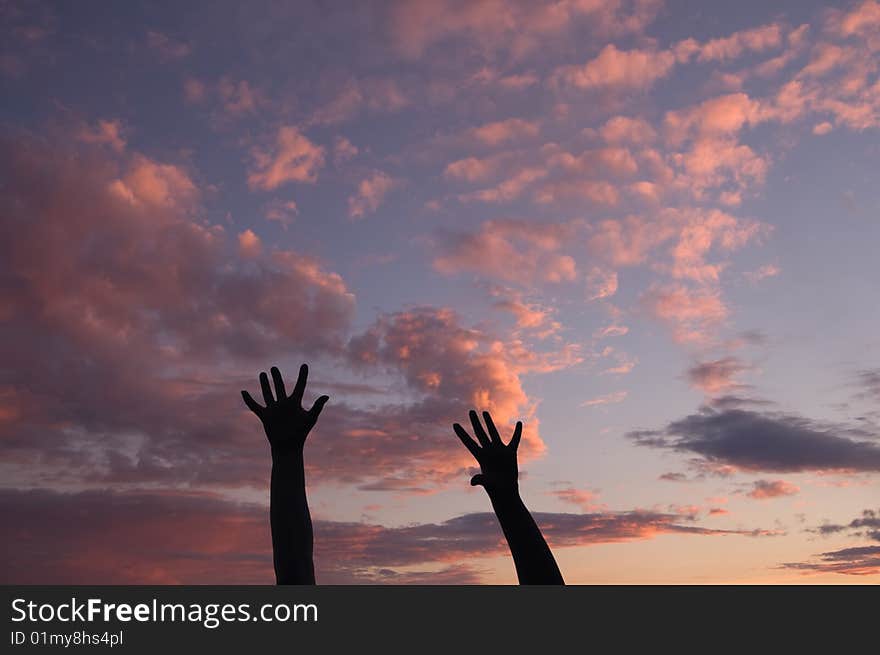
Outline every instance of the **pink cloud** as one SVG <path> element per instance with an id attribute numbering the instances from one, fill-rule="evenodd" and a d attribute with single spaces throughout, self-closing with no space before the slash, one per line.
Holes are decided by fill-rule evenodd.
<path id="1" fill-rule="evenodd" d="M 674 278 L 693 280 L 700 283 L 717 282 L 724 264 L 707 264 L 706 258 L 711 249 L 715 247 L 728 252 L 737 249 L 758 238 L 769 231 L 769 226 L 756 221 L 739 219 L 718 210 L 704 212 L 682 212 L 685 222 L 679 231 L 677 241 L 672 250 L 673 262 L 671 273 Z"/>
<path id="2" fill-rule="evenodd" d="M 768 481 L 770 480 L 759 480 L 754 482 L 753 488 L 747 495 L 752 498 L 761 500 L 794 495 L 800 491 L 799 487 L 789 482 L 782 480 Z"/>
<path id="3" fill-rule="evenodd" d="M 295 201 L 291 200 L 274 199 L 265 205 L 264 211 L 264 215 L 267 220 L 280 223 L 285 229 L 294 222 L 295 217 L 298 213 L 298 207 Z"/>
<path id="4" fill-rule="evenodd" d="M 587 299 L 591 301 L 609 298 L 615 295 L 618 289 L 618 277 L 616 272 L 612 271 L 604 270 L 598 267 L 593 267 L 587 275 Z"/>
<path id="5" fill-rule="evenodd" d="M 554 496 L 561 501 L 565 503 L 577 506 L 583 511 L 588 512 L 597 510 L 601 507 L 597 502 L 599 496 L 594 491 L 572 487 L 559 488 L 549 492 Z"/>
<path id="6" fill-rule="evenodd" d="M 539 132 L 539 123 L 531 122 L 520 119 L 512 118 L 504 120 L 488 123 L 471 130 L 470 134 L 479 141 L 487 145 L 494 146 L 513 140 L 537 136 Z"/>
<path id="7" fill-rule="evenodd" d="M 341 278 L 308 256 L 277 249 L 257 248 L 256 235 L 245 230 L 239 239 L 231 238 L 223 227 L 197 220 L 198 189 L 184 170 L 134 153 L 119 162 L 108 158 L 108 151 L 50 148 L 34 140 L 5 140 L 0 143 L 0 164 L 14 191 L 2 197 L 4 220 L 0 255 L 14 285 L 4 294 L 11 305 L 2 357 L 15 376 L 16 407 L 43 406 L 43 411 L 21 414 L 19 421 L 4 427 L 4 452 L 25 476 L 51 473 L 60 482 L 70 478 L 117 479 L 256 479 L 254 455 L 245 435 L 252 432 L 238 406 L 219 399 L 236 397 L 239 381 L 234 373 L 217 371 L 217 361 L 232 368 L 283 351 L 340 352 L 355 300 Z M 214 447 L 206 448 L 206 434 L 215 433 Z"/>
<path id="8" fill-rule="evenodd" d="M 642 304 L 651 315 L 670 325 L 676 340 L 682 342 L 701 342 L 707 340 L 712 331 L 727 319 L 729 311 L 721 298 L 718 290 L 706 288 L 692 288 L 682 285 L 659 285 L 655 284 L 643 293 L 641 300 Z"/>
<path id="9" fill-rule="evenodd" d="M 628 360 L 623 358 L 619 364 L 608 368 L 602 371 L 602 374 L 625 375 L 630 373 L 634 369 L 638 362 L 635 360 Z"/>
<path id="10" fill-rule="evenodd" d="M 729 36 L 708 41 L 700 47 L 698 59 L 702 61 L 722 61 L 737 58 L 745 52 L 759 52 L 781 46 L 783 42 L 783 31 L 779 24 L 769 24 L 762 26 L 734 33 Z"/>
<path id="11" fill-rule="evenodd" d="M 230 118 L 238 118 L 245 115 L 255 113 L 264 101 L 262 94 L 251 86 L 247 80 L 240 80 L 236 81 L 229 77 L 222 77 L 217 85 L 217 90 L 224 113 Z"/>
<path id="12" fill-rule="evenodd" d="M 315 110 L 309 120 L 311 124 L 332 125 L 346 122 L 353 119 L 363 111 L 368 111 L 379 114 L 399 112 L 411 104 L 410 98 L 393 78 L 367 78 L 363 79 L 350 79 L 337 89 L 334 96 Z"/>
<path id="13" fill-rule="evenodd" d="M 333 150 L 334 160 L 337 164 L 351 160 L 358 155 L 359 149 L 346 138 L 342 136 L 337 136 L 334 140 Z"/>
<path id="14" fill-rule="evenodd" d="M 551 46 L 576 27 L 587 26 L 594 34 L 606 37 L 641 32 L 655 17 L 661 6 L 660 0 L 618 0 L 536 3 L 525 0 L 478 0 L 462 3 L 451 0 L 417 0 L 394 3 L 390 15 L 390 29 L 396 50 L 406 58 L 418 58 L 434 45 L 453 39 L 466 39 L 479 51 L 506 50 L 516 58 L 539 48 Z"/>
<path id="15" fill-rule="evenodd" d="M 500 203 L 509 202 L 518 198 L 523 194 L 525 190 L 535 182 L 547 177 L 548 173 L 545 169 L 537 167 L 526 167 L 518 170 L 514 174 L 497 185 L 460 195 L 459 199 L 464 202 L 478 201 L 488 203 Z"/>
<path id="16" fill-rule="evenodd" d="M 590 253 L 607 261 L 614 266 L 631 266 L 644 263 L 650 251 L 661 243 L 672 237 L 675 233 L 674 227 L 667 222 L 650 221 L 637 216 L 629 216 L 622 219 L 611 219 L 602 221 L 592 226 L 592 233 L 588 239 L 587 246 Z"/>
<path id="17" fill-rule="evenodd" d="M 761 105 L 744 93 L 735 93 L 720 96 L 706 100 L 697 105 L 686 109 L 667 112 L 664 118 L 664 126 L 668 137 L 672 143 L 678 143 L 689 135 L 716 136 L 730 135 L 739 132 L 744 126 L 758 123 L 762 118 Z"/>
<path id="18" fill-rule="evenodd" d="M 646 50 L 620 50 L 612 44 L 605 46 L 595 58 L 580 66 L 566 66 L 558 68 L 552 75 L 556 84 L 583 89 L 619 88 L 630 89 L 647 89 L 658 80 L 670 74 L 675 64 L 675 57 L 671 52 Z"/>
<path id="19" fill-rule="evenodd" d="M 623 177 L 635 174 L 638 169 L 638 165 L 628 148 L 618 147 L 610 147 L 584 150 L 578 156 L 563 150 L 554 144 L 546 144 L 542 149 L 548 166 L 568 172 L 596 175 L 608 175 Z"/>
<path id="20" fill-rule="evenodd" d="M 136 153 L 129 161 L 126 173 L 107 182 L 107 189 L 115 197 L 137 207 L 173 210 L 182 210 L 193 205 L 200 195 L 195 185 L 185 170 L 176 165 L 160 163 Z"/>
<path id="21" fill-rule="evenodd" d="M 399 184 L 398 182 L 382 171 L 374 171 L 371 175 L 363 179 L 359 184 L 356 193 L 348 198 L 349 216 L 353 218 L 361 218 L 368 213 L 374 213 L 382 203 L 386 195 Z"/>
<path id="22" fill-rule="evenodd" d="M 575 279 L 577 272 L 575 261 L 571 256 L 560 252 L 566 245 L 566 241 L 574 231 L 576 225 L 557 223 L 546 224 L 517 220 L 497 220 L 484 222 L 478 232 L 446 235 L 439 243 L 440 252 L 433 261 L 434 269 L 445 274 L 454 274 L 466 271 L 473 271 L 497 280 L 514 281 L 529 285 L 541 282 L 561 282 Z"/>
<path id="23" fill-rule="evenodd" d="M 752 283 L 755 284 L 766 278 L 774 277 L 780 274 L 781 270 L 778 266 L 771 264 L 761 266 L 757 270 L 744 272 L 744 276 Z"/>
<path id="24" fill-rule="evenodd" d="M 633 195 L 650 204 L 660 204 L 664 189 L 659 184 L 643 180 L 631 184 L 628 188 Z"/>
<path id="25" fill-rule="evenodd" d="M 76 136 L 78 140 L 91 144 L 102 144 L 108 146 L 117 152 L 121 152 L 125 149 L 126 141 L 122 134 L 123 131 L 121 122 L 117 120 L 99 120 L 95 127 L 83 126 L 78 132 Z"/>
<path id="26" fill-rule="evenodd" d="M 845 37 L 862 34 L 873 31 L 880 31 L 880 4 L 875 0 L 865 0 L 847 12 L 837 12 L 832 14 L 829 26 L 841 36 Z"/>
<path id="27" fill-rule="evenodd" d="M 461 477 L 474 462 L 465 450 L 457 448 L 449 427 L 469 406 L 490 410 L 509 429 L 517 418 L 526 421 L 522 452 L 525 462 L 542 453 L 534 402 L 524 393 L 520 376 L 558 370 L 582 361 L 574 344 L 552 351 L 534 351 L 522 341 L 463 326 L 450 310 L 424 308 L 381 316 L 368 330 L 347 341 L 355 300 L 342 278 L 308 256 L 263 245 L 251 229 L 229 236 L 223 227 L 195 220 L 199 192 L 183 170 L 133 154 L 120 164 L 95 151 L 69 155 L 29 141 L 2 144 L 2 169 L 17 193 L 4 197 L 4 230 L 15 230 L 16 238 L 4 233 L 0 253 L 17 282 L 9 294 L 6 347 L 0 353 L 16 377 L 16 393 L 0 386 L 3 450 L 23 477 L 51 475 L 58 483 L 177 483 L 260 486 L 265 483 L 265 445 L 258 426 L 237 400 L 238 390 L 253 384 L 251 371 L 282 354 L 307 352 L 361 371 L 373 366 L 400 380 L 401 400 L 369 409 L 347 402 L 345 390 L 329 404 L 309 444 L 309 474 L 315 483 L 340 482 L 375 487 L 430 491 Z M 508 238 L 530 240 L 552 263 L 566 230 L 511 224 L 504 229 Z M 51 373 L 63 366 L 64 377 Z"/>
<path id="28" fill-rule="evenodd" d="M 528 330 L 535 336 L 542 339 L 553 335 L 562 327 L 560 323 L 553 319 L 553 310 L 536 303 L 524 301 L 521 294 L 512 290 L 496 288 L 491 294 L 498 299 L 494 301 L 493 306 L 497 309 L 508 312 L 514 316 L 517 328 Z"/>
<path id="29" fill-rule="evenodd" d="M 445 167 L 444 176 L 451 179 L 463 180 L 469 182 L 478 182 L 486 180 L 497 175 L 501 165 L 508 156 L 502 154 L 482 159 L 474 157 L 470 157 L 452 162 Z"/>
<path id="30" fill-rule="evenodd" d="M 185 80 L 183 85 L 185 101 L 189 104 L 199 104 L 207 98 L 208 93 L 207 84 L 196 78 L 190 77 Z"/>
<path id="31" fill-rule="evenodd" d="M 703 200 L 707 190 L 733 186 L 738 191 L 732 192 L 728 189 L 723 189 L 719 197 L 729 200 L 726 204 L 739 204 L 739 191 L 754 186 L 758 186 L 764 183 L 769 167 L 768 159 L 754 152 L 752 148 L 729 138 L 700 138 L 693 143 L 689 150 L 673 155 L 672 160 L 683 172 L 676 181 L 676 186 L 690 191 L 696 199 Z"/>
<path id="32" fill-rule="evenodd" d="M 548 182 L 537 189 L 534 196 L 535 201 L 541 204 L 549 204 L 573 199 L 586 201 L 596 205 L 605 206 L 616 206 L 619 201 L 619 194 L 617 188 L 612 184 L 606 181 L 575 179 Z"/>
<path id="33" fill-rule="evenodd" d="M 691 385 L 707 394 L 716 394 L 729 391 L 741 386 L 736 380 L 737 376 L 751 368 L 735 357 L 725 357 L 721 359 L 701 362 L 689 368 L 686 374 Z"/>
<path id="34" fill-rule="evenodd" d="M 242 256 L 250 258 L 258 256 L 262 249 L 262 243 L 258 236 L 251 230 L 247 229 L 238 235 L 239 250 Z"/>
<path id="35" fill-rule="evenodd" d="M 599 339 L 611 337 L 623 336 L 629 333 L 629 328 L 626 326 L 613 324 L 596 330 L 593 334 L 594 339 Z"/>
<path id="36" fill-rule="evenodd" d="M 591 407 L 621 403 L 627 398 L 628 392 L 629 391 L 623 390 L 595 397 L 582 402 L 581 407 Z"/>
<path id="37" fill-rule="evenodd" d="M 349 348 L 350 361 L 358 368 L 386 370 L 402 376 L 408 388 L 423 398 L 411 405 L 382 408 L 372 422 L 381 432 L 362 444 L 346 441 L 345 434 L 368 420 L 364 412 L 332 413 L 322 420 L 320 439 L 315 440 L 314 448 L 327 455 L 318 457 L 322 464 L 322 475 L 350 474 L 352 467 L 362 467 L 376 475 L 418 486 L 447 482 L 474 464 L 466 451 L 453 448 L 449 426 L 460 419 L 469 407 L 491 411 L 497 424 L 511 432 L 515 420 L 522 419 L 525 424 L 521 452 L 525 461 L 543 454 L 544 445 L 539 436 L 535 407 L 522 389 L 520 375 L 529 372 L 547 372 L 580 361 L 567 350 L 552 356 L 533 352 L 520 341 L 505 341 L 478 329 L 462 327 L 455 313 L 448 309 L 418 308 L 382 317 L 364 333 L 353 338 Z"/>
<path id="38" fill-rule="evenodd" d="M 256 147 L 251 150 L 253 165 L 248 176 L 248 184 L 252 189 L 273 190 L 289 182 L 312 183 L 317 182 L 318 172 L 324 165 L 325 155 L 324 148 L 313 143 L 295 127 L 283 126 L 278 130 L 274 145 L 266 148 Z"/>
<path id="39" fill-rule="evenodd" d="M 192 49 L 188 43 L 174 39 L 163 33 L 155 31 L 147 31 L 147 45 L 159 55 L 160 59 L 164 61 L 181 59 L 187 57 L 191 53 Z"/>
<path id="40" fill-rule="evenodd" d="M 604 140 L 610 143 L 629 143 L 639 145 L 650 143 L 656 138 L 656 132 L 652 126 L 643 119 L 617 116 L 608 120 L 600 129 L 600 134 Z"/>

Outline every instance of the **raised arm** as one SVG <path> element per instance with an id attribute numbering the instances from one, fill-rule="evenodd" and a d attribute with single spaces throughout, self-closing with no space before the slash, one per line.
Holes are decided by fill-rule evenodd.
<path id="1" fill-rule="evenodd" d="M 303 363 L 292 394 L 288 398 L 280 371 L 275 367 L 270 368 L 276 393 L 274 397 L 265 371 L 259 375 L 265 407 L 258 404 L 246 390 L 241 392 L 246 406 L 260 418 L 269 441 L 272 458 L 270 497 L 270 516 L 274 563 L 277 584 L 315 584 L 313 557 L 313 530 L 306 496 L 303 451 L 306 438 L 316 423 L 328 396 L 320 396 L 309 410 L 303 410 L 302 401 L 308 374 L 308 367 Z"/>
<path id="2" fill-rule="evenodd" d="M 480 465 L 481 473 L 471 478 L 471 485 L 481 485 L 486 489 L 512 555 L 520 584 L 562 585 L 564 581 L 550 549 L 543 537 L 540 530 L 519 495 L 518 482 L 517 450 L 522 432 L 522 422 L 517 422 L 513 436 L 508 445 L 503 443 L 489 413 L 482 412 L 488 433 L 483 427 L 476 412 L 471 410 L 469 416 L 478 444 L 459 423 L 452 425 L 456 434 Z"/>

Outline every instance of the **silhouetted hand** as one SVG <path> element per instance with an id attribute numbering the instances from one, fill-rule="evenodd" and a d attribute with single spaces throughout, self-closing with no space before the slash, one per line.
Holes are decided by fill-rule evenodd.
<path id="1" fill-rule="evenodd" d="M 522 422 L 517 422 L 512 438 L 506 446 L 502 441 L 489 412 L 482 412 L 488 433 L 483 429 L 476 411 L 472 410 L 468 414 L 479 445 L 459 423 L 452 425 L 456 434 L 480 465 L 481 473 L 473 476 L 470 482 L 472 486 L 482 485 L 490 495 L 508 492 L 516 493 L 518 489 L 517 449 L 522 435 Z"/>
<path id="2" fill-rule="evenodd" d="M 324 405 L 329 399 L 327 395 L 320 396 L 308 411 L 301 406 L 308 375 L 308 366 L 304 363 L 300 369 L 298 378 L 292 394 L 288 397 L 285 392 L 284 381 L 277 366 L 270 369 L 275 389 L 274 397 L 266 373 L 262 372 L 259 376 L 265 407 L 258 404 L 247 391 L 242 390 L 241 394 L 246 405 L 261 421 L 271 446 L 273 456 L 289 454 L 301 454 L 307 436 L 316 423 Z"/>
<path id="3" fill-rule="evenodd" d="M 476 411 L 470 410 L 469 417 L 478 443 L 457 423 L 453 424 L 454 431 L 479 464 L 482 471 L 471 479 L 471 485 L 482 485 L 487 491 L 495 513 L 511 551 L 520 584 L 565 584 L 550 549 L 543 537 L 539 528 L 519 495 L 518 478 L 517 450 L 522 434 L 522 422 L 517 422 L 512 438 L 508 444 L 503 443 L 489 413 L 483 412 L 486 429 L 482 426 Z"/>

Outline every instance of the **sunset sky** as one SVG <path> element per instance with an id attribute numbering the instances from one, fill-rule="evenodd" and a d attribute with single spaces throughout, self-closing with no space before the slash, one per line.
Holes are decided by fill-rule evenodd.
<path id="1" fill-rule="evenodd" d="M 410 0 L 375 2 L 57 2 L 0 0 L 0 504 L 4 525 L 3 583 L 273 583 L 268 514 L 269 451 L 258 420 L 241 404 L 240 389 L 258 392 L 257 373 L 277 364 L 291 383 L 301 361 L 312 367 L 307 397 L 331 396 L 305 450 L 319 583 L 516 583 L 513 565 L 484 490 L 467 486 L 476 464 L 450 429 L 473 407 L 490 410 L 508 438 L 517 418 L 526 423 L 520 454 L 521 490 L 569 583 L 876 583 L 880 578 L 880 184 L 880 2 L 605 0 Z"/>

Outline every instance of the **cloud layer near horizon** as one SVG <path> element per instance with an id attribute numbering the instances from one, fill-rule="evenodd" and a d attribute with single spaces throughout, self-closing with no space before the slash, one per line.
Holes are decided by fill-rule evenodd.
<path id="1" fill-rule="evenodd" d="M 272 582 L 271 545 L 265 506 L 231 502 L 207 494 L 138 492 L 118 493 L 101 490 L 64 494 L 43 490 L 1 490 L 0 508 L 13 527 L 8 536 L 8 552 L 0 576 L 7 584 L 268 584 Z M 491 512 L 461 515 L 438 524 L 429 523 L 390 528 L 366 522 L 315 521 L 316 559 L 320 584 L 390 583 L 473 584 L 479 580 L 481 559 L 505 554 L 507 546 Z M 702 528 L 679 514 L 636 510 L 631 512 L 535 513 L 535 518 L 553 548 L 649 539 L 665 534 L 686 534 L 700 536 L 774 536 L 774 532 Z"/>

